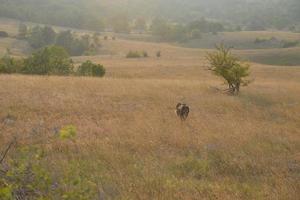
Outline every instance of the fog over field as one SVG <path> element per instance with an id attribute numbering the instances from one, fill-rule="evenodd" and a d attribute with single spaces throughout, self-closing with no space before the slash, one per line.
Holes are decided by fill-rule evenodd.
<path id="1" fill-rule="evenodd" d="M 96 18 L 109 18 L 120 13 L 124 13 L 130 18 L 142 17 L 147 18 L 160 17 L 164 17 L 170 20 L 178 22 L 183 22 L 190 21 L 204 17 L 241 25 L 249 25 L 258 21 L 265 26 L 282 28 L 288 25 L 299 24 L 300 14 L 299 15 L 300 3 L 298 0 L 208 0 L 148 0 L 146 1 L 140 0 L 50 0 L 1 0 L 0 12 L 0 16 L 11 17 L 26 20 L 31 20 L 39 22 L 47 22 L 59 25 L 63 25 L 68 19 L 72 26 L 78 26 L 84 20 L 93 20 Z"/>
<path id="2" fill-rule="evenodd" d="M 0 200 L 190 200 L 299 200 L 300 193 L 300 0 L 0 0 Z"/>

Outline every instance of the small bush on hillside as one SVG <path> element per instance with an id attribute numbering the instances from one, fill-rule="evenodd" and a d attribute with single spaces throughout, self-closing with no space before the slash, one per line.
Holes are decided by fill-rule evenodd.
<path id="1" fill-rule="evenodd" d="M 12 57 L 8 56 L 4 56 L 4 57 L 0 59 L 0 73 L 4 73 L 9 74 L 18 73 L 22 70 L 23 64 L 23 60 L 18 60 Z"/>
<path id="2" fill-rule="evenodd" d="M 126 58 L 138 58 L 142 57 L 140 53 L 137 51 L 129 51 L 127 55 L 126 54 Z"/>
<path id="3" fill-rule="evenodd" d="M 59 137 L 62 139 L 71 139 L 75 137 L 77 133 L 76 127 L 72 126 L 74 125 L 71 125 L 67 126 L 61 129 L 59 133 Z"/>
<path id="4" fill-rule="evenodd" d="M 104 36 L 104 40 L 108 40 L 108 36 Z"/>
<path id="5" fill-rule="evenodd" d="M 161 52 L 159 50 L 156 54 L 157 58 L 160 58 L 161 56 Z"/>
<path id="6" fill-rule="evenodd" d="M 240 86 L 242 85 L 246 86 L 249 82 L 250 81 L 244 79 L 249 76 L 249 67 L 251 67 L 247 64 L 242 63 L 239 59 L 232 55 L 230 48 L 227 48 L 223 45 L 219 45 L 221 46 L 217 46 L 217 51 L 212 53 L 208 53 L 207 58 L 210 64 L 210 68 L 209 69 L 214 72 L 217 76 L 222 76 L 220 77 L 224 78 L 227 83 L 229 88 L 229 92 L 232 94 L 238 94 L 240 90 Z"/>
<path id="7" fill-rule="evenodd" d="M 148 57 L 148 53 L 145 51 L 143 51 L 142 55 L 143 53 L 143 57 L 146 57 L 144 58 Z"/>
<path id="8" fill-rule="evenodd" d="M 69 55 L 64 48 L 56 46 L 49 46 L 35 53 L 24 61 L 24 66 L 22 70 L 22 73 L 28 74 L 47 75 L 68 75 L 72 73 L 73 71 L 73 63 Z"/>
<path id="9" fill-rule="evenodd" d="M 105 74 L 105 69 L 102 65 L 98 64 L 95 64 L 90 61 L 86 61 L 79 66 L 77 70 L 77 75 L 80 76 L 90 76 L 103 77 Z"/>
<path id="10" fill-rule="evenodd" d="M 0 31 L 0 37 L 8 37 L 9 36 L 7 32 L 4 31 Z"/>

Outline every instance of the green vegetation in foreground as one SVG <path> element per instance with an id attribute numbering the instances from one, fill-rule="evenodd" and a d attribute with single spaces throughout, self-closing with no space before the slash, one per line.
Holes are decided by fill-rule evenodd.
<path id="1" fill-rule="evenodd" d="M 115 149 L 113 153 L 102 147 L 84 146 L 85 150 L 80 148 L 79 140 L 76 136 L 76 128 L 72 125 L 61 129 L 58 136 L 53 136 L 45 141 L 36 139 L 35 145 L 18 144 L 12 146 L 10 153 L 0 165 L 0 200 L 27 199 L 35 200 L 44 199 L 85 200 L 96 199 L 100 197 L 111 199 L 138 199 L 142 196 L 148 199 L 174 199 L 185 196 L 199 196 L 209 198 L 213 198 L 215 194 L 225 194 L 237 199 L 264 199 L 265 195 L 262 184 L 277 184 L 275 179 L 270 176 L 269 168 L 264 167 L 272 162 L 265 158 L 259 162 L 254 162 L 256 154 L 274 157 L 276 152 L 277 158 L 284 155 L 290 151 L 287 142 L 268 137 L 254 138 L 238 149 L 240 150 L 222 147 L 216 143 L 207 144 L 203 149 L 196 151 L 189 149 L 182 149 L 185 156 L 180 156 L 163 163 L 160 156 L 146 151 L 143 155 L 133 154 L 126 150 Z M 50 144 L 55 145 L 57 149 L 49 149 L 45 147 Z M 285 163 L 279 162 L 275 167 L 282 167 Z M 55 152 L 60 152 L 60 156 L 54 159 Z M 287 194 L 277 194 L 282 197 Z M 223 179 L 219 177 L 228 177 Z M 52 160 L 50 165 L 49 160 Z"/>

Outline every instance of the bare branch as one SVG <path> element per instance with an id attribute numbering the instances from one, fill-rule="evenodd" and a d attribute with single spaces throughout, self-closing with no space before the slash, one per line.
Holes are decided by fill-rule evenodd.
<path id="1" fill-rule="evenodd" d="M 5 150 L 2 156 L 1 155 L 0 163 L 1 165 L 4 160 L 9 151 L 13 145 L 16 141 L 16 138 L 14 138 L 9 144 Z"/>

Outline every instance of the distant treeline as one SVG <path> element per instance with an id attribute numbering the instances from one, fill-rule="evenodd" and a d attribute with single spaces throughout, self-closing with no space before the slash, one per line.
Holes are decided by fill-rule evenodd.
<path id="1" fill-rule="evenodd" d="M 0 17 L 6 17 L 46 24 L 56 25 L 100 31 L 106 28 L 111 28 L 115 31 L 120 32 L 126 32 L 132 27 L 139 29 L 139 26 L 134 27 L 135 23 L 140 18 L 144 18 L 148 22 L 158 16 L 169 20 L 178 24 L 187 24 L 194 20 L 198 20 L 204 17 L 208 19 L 212 19 L 228 23 L 234 26 L 239 26 L 243 29 L 250 30 L 260 30 L 269 28 L 299 30 L 300 22 L 300 0 L 253 0 L 249 1 L 225 0 L 183 0 L 149 0 L 145 1 L 137 0 L 130 0 L 126 1 L 122 0 L 105 0 L 98 1 L 92 0 L 0 0 Z"/>
<path id="2" fill-rule="evenodd" d="M 27 40 L 32 48 L 37 49 L 50 45 L 55 45 L 60 46 L 66 49 L 69 54 L 73 56 L 79 56 L 89 51 L 94 51 L 99 45 L 99 41 L 97 33 L 92 38 L 88 35 L 84 35 L 79 37 L 74 34 L 69 30 L 66 31 L 62 31 L 58 33 L 50 26 L 34 26 L 33 28 L 29 28 L 24 24 L 20 24 L 18 38 Z"/>
<path id="3" fill-rule="evenodd" d="M 225 26 L 218 22 L 209 21 L 203 18 L 200 20 L 193 21 L 189 23 L 186 25 L 170 23 L 169 22 L 165 20 L 160 18 L 157 18 L 152 21 L 151 30 L 152 34 L 157 36 L 164 40 L 171 41 L 184 42 L 191 39 L 200 39 L 204 33 L 209 33 L 216 34 L 225 30 Z"/>
<path id="4" fill-rule="evenodd" d="M 47 24 L 70 27 L 75 28 L 82 28 L 94 30 L 103 30 L 104 26 L 102 16 L 92 11 L 88 12 L 87 10 L 89 9 L 83 0 L 0 0 L 0 16 L 12 18 L 24 21 L 29 21 L 38 23 Z M 91 5 L 91 9 L 97 9 L 97 7 Z"/>
<path id="5" fill-rule="evenodd" d="M 38 49 L 50 45 L 55 45 L 60 46 L 65 48 L 69 54 L 73 56 L 77 56 L 92 52 L 96 50 L 99 45 L 100 47 L 99 38 L 99 34 L 95 33 L 92 37 L 89 35 L 78 36 L 74 34 L 69 30 L 65 31 L 57 32 L 50 26 L 39 26 L 29 27 L 22 23 L 19 26 L 19 31 L 18 35 L 19 39 L 23 39 L 27 40 L 30 45 L 33 49 Z M 220 23 L 206 20 L 204 18 L 200 20 L 192 22 L 186 25 L 179 24 L 175 24 L 161 18 L 155 18 L 148 28 L 146 24 L 146 21 L 142 19 L 136 20 L 135 24 L 135 28 L 140 31 L 147 31 L 160 38 L 160 40 L 172 42 L 184 42 L 191 39 L 200 39 L 203 33 L 208 33 L 217 34 L 217 33 L 225 30 L 224 26 Z M 127 30 L 129 31 L 129 26 L 125 19 L 119 21 L 119 29 L 115 29 L 121 32 Z"/>

